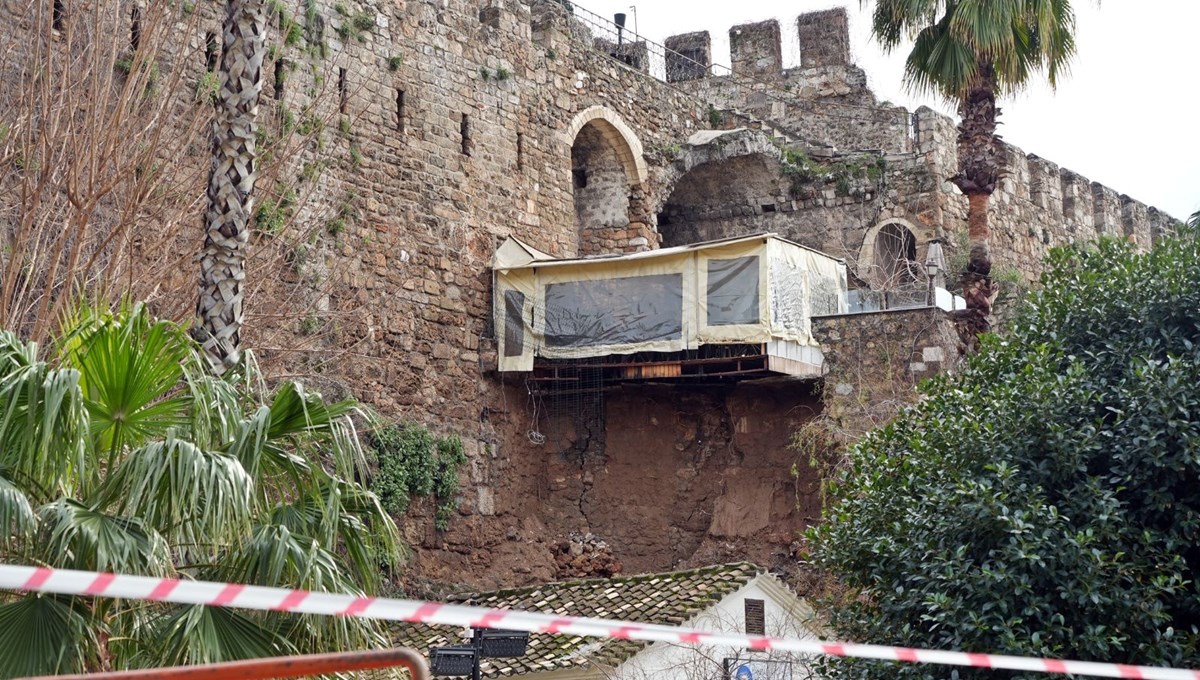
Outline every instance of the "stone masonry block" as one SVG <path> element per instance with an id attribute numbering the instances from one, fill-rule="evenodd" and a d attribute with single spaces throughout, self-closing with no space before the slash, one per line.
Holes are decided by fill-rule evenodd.
<path id="1" fill-rule="evenodd" d="M 764 22 L 744 24 L 731 28 L 729 32 L 732 68 L 736 74 L 760 80 L 775 80 L 781 78 L 782 71 L 781 31 L 777 20 L 769 20 Z"/>
<path id="2" fill-rule="evenodd" d="M 800 15 L 797 20 L 797 24 L 801 53 L 801 64 L 803 68 L 812 68 L 826 66 L 842 66 L 850 64 L 850 45 L 847 14 L 844 6 L 833 9 L 807 13 Z"/>
<path id="3" fill-rule="evenodd" d="M 1120 235 L 1124 232 L 1121 220 L 1121 212 L 1120 199 L 1115 191 L 1094 181 L 1091 188 L 1093 203 L 1094 224 L 1098 235 Z"/>
<path id="4" fill-rule="evenodd" d="M 706 31 L 672 36 L 666 39 L 665 44 L 667 51 L 665 56 L 666 64 L 666 74 L 668 82 L 678 82 L 702 79 L 709 75 L 711 67 L 711 35 Z"/>
<path id="5" fill-rule="evenodd" d="M 1126 195 L 1120 196 L 1122 204 L 1122 220 L 1123 232 L 1127 238 L 1136 244 L 1139 248 L 1148 249 L 1152 241 L 1152 236 L 1147 205 L 1133 199 Z"/>

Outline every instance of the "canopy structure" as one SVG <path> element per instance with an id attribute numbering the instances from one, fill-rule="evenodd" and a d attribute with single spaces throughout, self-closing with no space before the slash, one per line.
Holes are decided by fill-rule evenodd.
<path id="1" fill-rule="evenodd" d="M 493 265 L 495 278 L 494 312 L 500 371 L 532 371 L 536 360 L 565 360 L 652 353 L 684 353 L 715 345 L 759 346 L 769 372 L 808 377 L 820 376 L 822 355 L 810 332 L 810 317 L 847 312 L 847 279 L 845 262 L 768 233 L 632 254 L 558 260 L 511 236 L 496 252 Z"/>

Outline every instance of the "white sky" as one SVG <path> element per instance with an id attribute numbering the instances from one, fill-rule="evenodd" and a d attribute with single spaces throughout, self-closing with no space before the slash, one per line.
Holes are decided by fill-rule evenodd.
<path id="1" fill-rule="evenodd" d="M 1060 81 L 1057 93 L 1039 80 L 1024 94 L 1002 102 L 1001 133 L 1008 142 L 1182 219 L 1200 208 L 1200 45 L 1195 41 L 1200 20 L 1200 3 L 1196 0 L 1105 0 L 1099 6 L 1092 0 L 1076 0 L 1078 53 L 1069 76 Z M 713 62 L 729 65 L 728 28 L 738 24 L 778 18 L 784 33 L 784 66 L 798 65 L 799 55 L 794 20 L 802 12 L 846 5 L 850 13 L 853 60 L 866 71 L 875 96 L 914 109 L 922 103 L 950 113 L 945 105 L 927 96 L 914 96 L 903 89 L 902 76 L 905 48 L 886 56 L 869 38 L 869 17 L 855 0 L 639 0 L 635 17 L 639 33 L 660 44 L 669 35 L 708 29 L 713 38 Z M 578 0 L 579 5 L 608 18 L 620 10 L 629 14 L 628 29 L 635 25 L 629 0 Z"/>

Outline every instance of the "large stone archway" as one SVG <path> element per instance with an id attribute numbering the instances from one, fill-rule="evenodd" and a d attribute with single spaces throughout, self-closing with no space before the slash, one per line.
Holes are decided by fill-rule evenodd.
<path id="1" fill-rule="evenodd" d="M 705 131 L 694 134 L 676 160 L 665 182 L 666 189 L 656 200 L 656 225 L 664 246 L 674 246 L 735 236 L 767 230 L 769 220 L 786 188 L 780 172 L 780 151 L 765 134 L 755 130 L 740 129 L 729 131 Z"/>

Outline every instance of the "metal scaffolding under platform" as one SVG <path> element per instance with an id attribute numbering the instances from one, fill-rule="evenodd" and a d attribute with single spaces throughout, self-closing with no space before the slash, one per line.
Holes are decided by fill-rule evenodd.
<path id="1" fill-rule="evenodd" d="M 700 350 L 677 352 L 652 352 L 581 359 L 537 359 L 526 383 L 531 392 L 544 395 L 594 391 L 609 385 L 644 382 L 698 384 L 717 384 L 749 379 L 788 376 L 787 372 L 772 365 L 780 360 L 768 353 L 765 344 L 703 346 Z"/>

